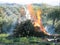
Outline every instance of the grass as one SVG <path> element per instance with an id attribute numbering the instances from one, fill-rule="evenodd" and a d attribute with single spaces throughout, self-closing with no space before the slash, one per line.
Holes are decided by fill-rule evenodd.
<path id="1" fill-rule="evenodd" d="M 9 39 L 7 37 L 10 35 L 6 34 L 0 34 L 0 45 L 14 45 L 12 44 L 17 45 L 46 45 L 51 44 L 49 45 L 54 45 L 54 43 L 52 42 L 43 42 L 43 40 L 41 38 L 37 37 L 22 37 Z"/>
<path id="2" fill-rule="evenodd" d="M 0 34 L 0 37 L 8 37 L 10 35 L 8 34 Z"/>

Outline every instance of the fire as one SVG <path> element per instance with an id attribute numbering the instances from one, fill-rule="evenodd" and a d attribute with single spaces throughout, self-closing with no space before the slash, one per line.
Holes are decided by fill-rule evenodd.
<path id="1" fill-rule="evenodd" d="M 36 14 L 36 18 L 34 26 L 36 26 L 40 27 L 40 23 L 41 19 L 40 14 L 41 16 L 41 11 L 39 10 L 37 10 Z"/>
<path id="2" fill-rule="evenodd" d="M 41 31 L 45 34 L 49 35 L 46 31 L 42 23 L 42 21 L 41 16 L 42 12 L 39 8 L 36 12 L 36 15 L 34 10 L 32 6 L 33 5 L 28 5 L 28 7 L 27 7 L 31 16 L 31 17 L 33 20 L 33 22 L 32 22 L 34 25 L 34 27 L 37 27 L 35 26 L 40 27 L 40 31 Z"/>

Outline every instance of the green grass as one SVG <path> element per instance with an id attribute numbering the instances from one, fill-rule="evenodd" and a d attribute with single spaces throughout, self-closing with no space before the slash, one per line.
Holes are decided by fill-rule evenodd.
<path id="1" fill-rule="evenodd" d="M 8 34 L 0 34 L 0 37 L 8 37 L 10 35 Z"/>
<path id="2" fill-rule="evenodd" d="M 52 42 L 43 42 L 41 38 L 37 37 L 25 37 L 13 38 L 11 39 L 5 38 L 9 36 L 8 34 L 0 34 L 0 43 L 2 45 L 1 43 L 3 43 L 5 45 L 10 45 L 8 44 L 13 45 L 13 44 L 16 45 L 46 45 L 47 44 L 54 45 L 54 43 Z"/>

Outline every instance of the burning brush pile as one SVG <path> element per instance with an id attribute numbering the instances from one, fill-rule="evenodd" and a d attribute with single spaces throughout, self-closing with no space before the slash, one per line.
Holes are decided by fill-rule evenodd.
<path id="1" fill-rule="evenodd" d="M 28 5 L 27 8 L 29 12 L 31 19 L 27 20 L 23 19 L 26 21 L 19 22 L 20 24 L 19 23 L 16 30 L 14 30 L 14 36 L 19 37 L 20 36 L 24 37 L 22 36 L 40 36 L 49 35 L 46 31 L 42 23 L 41 15 L 42 13 L 41 9 L 39 9 L 35 12 L 32 6 L 33 5 Z M 24 14 L 26 13 L 24 12 L 22 8 L 20 12 L 22 16 Z M 23 20 L 22 18 L 21 20 Z"/>
<path id="2" fill-rule="evenodd" d="M 14 37 L 23 37 L 27 36 L 25 37 L 30 36 L 37 36 L 38 37 L 46 35 L 44 33 L 39 31 L 41 29 L 37 26 L 38 27 L 34 27 L 34 26 L 30 20 L 26 20 L 28 21 L 25 21 L 25 23 L 20 23 L 22 24 L 18 25 L 16 30 L 14 30 Z"/>

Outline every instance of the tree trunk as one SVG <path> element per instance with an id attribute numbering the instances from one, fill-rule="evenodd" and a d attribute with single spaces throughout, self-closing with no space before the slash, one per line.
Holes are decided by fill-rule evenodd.
<path id="1" fill-rule="evenodd" d="M 2 33 L 2 25 L 0 25 L 0 33 Z"/>
<path id="2" fill-rule="evenodd" d="M 55 27 L 55 19 L 53 19 L 53 24 Z"/>

